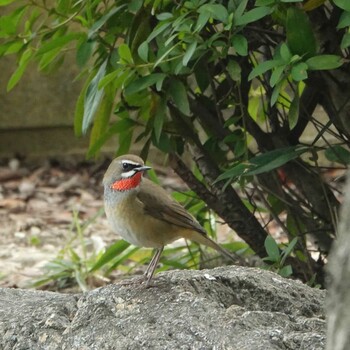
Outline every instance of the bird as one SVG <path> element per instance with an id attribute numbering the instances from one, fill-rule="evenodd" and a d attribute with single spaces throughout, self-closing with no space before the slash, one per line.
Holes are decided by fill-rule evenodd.
<path id="1" fill-rule="evenodd" d="M 168 244 L 180 238 L 185 238 L 212 248 L 234 261 L 234 257 L 226 250 L 208 236 L 205 230 L 193 216 L 179 203 L 175 200 L 160 186 L 143 176 L 152 167 L 146 166 L 140 157 L 133 154 L 127 154 L 113 159 L 103 177 L 104 197 L 104 206 L 107 219 L 112 231 L 118 234 L 129 243 L 137 246 L 155 249 L 155 253 L 149 264 L 143 277 L 143 281 L 146 280 L 146 287 L 149 287 L 164 248 Z"/>

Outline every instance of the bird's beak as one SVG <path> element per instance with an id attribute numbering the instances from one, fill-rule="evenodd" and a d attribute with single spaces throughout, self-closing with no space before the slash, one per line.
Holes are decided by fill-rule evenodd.
<path id="1" fill-rule="evenodd" d="M 147 166 L 139 166 L 141 167 L 137 167 L 132 170 L 135 170 L 137 172 L 146 171 L 152 169 L 151 167 Z"/>

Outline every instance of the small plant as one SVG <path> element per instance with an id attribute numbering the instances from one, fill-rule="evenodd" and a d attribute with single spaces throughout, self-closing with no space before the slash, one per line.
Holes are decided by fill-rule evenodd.
<path id="1" fill-rule="evenodd" d="M 91 268 L 102 253 L 93 250 L 88 252 L 87 248 L 89 244 L 88 240 L 84 236 L 84 232 L 90 223 L 103 213 L 100 211 L 92 218 L 82 224 L 79 218 L 78 212 L 74 211 L 73 214 L 73 220 L 70 231 L 72 236 L 64 247 L 59 252 L 56 258 L 48 262 L 44 267 L 44 275 L 33 283 L 32 286 L 37 287 L 48 285 L 50 284 L 55 286 L 55 288 L 60 289 L 66 288 L 78 285 L 81 290 L 85 291 L 89 289 L 89 285 L 94 279 L 99 277 L 91 274 Z"/>
<path id="2" fill-rule="evenodd" d="M 317 277 L 315 273 L 309 281 L 308 280 L 306 284 L 311 287 L 314 288 L 320 289 L 323 287 L 318 283 L 317 283 L 316 279 Z"/>
<path id="3" fill-rule="evenodd" d="M 28 239 L 28 243 L 33 246 L 40 246 L 42 243 L 40 237 L 37 235 L 31 235 Z"/>
<path id="4" fill-rule="evenodd" d="M 291 265 L 285 265 L 286 259 L 292 252 L 294 248 L 298 241 L 297 236 L 291 241 L 289 243 L 286 247 L 280 248 L 274 239 L 270 236 L 268 236 L 265 241 L 265 248 L 268 256 L 261 260 L 265 261 L 269 263 L 265 268 L 276 271 L 280 275 L 283 277 L 288 277 L 292 275 L 293 271 Z"/>

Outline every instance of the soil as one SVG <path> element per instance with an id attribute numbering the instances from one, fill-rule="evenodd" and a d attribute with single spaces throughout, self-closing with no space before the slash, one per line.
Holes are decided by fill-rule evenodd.
<path id="1" fill-rule="evenodd" d="M 71 238 L 73 234 L 73 216 L 76 211 L 80 220 L 84 221 L 94 216 L 102 207 L 102 193 L 101 180 L 102 172 L 97 165 L 86 164 L 80 164 L 76 166 L 48 162 L 39 166 L 24 166 L 16 159 L 11 159 L 6 166 L 0 167 L 0 233 L 1 237 L 0 246 L 0 287 L 26 287 L 43 274 L 43 266 L 49 261 L 55 258 L 59 252 Z M 84 235 L 93 242 L 100 242 L 100 244 L 108 244 L 115 238 L 108 228 L 105 217 L 100 215 L 84 230 Z"/>

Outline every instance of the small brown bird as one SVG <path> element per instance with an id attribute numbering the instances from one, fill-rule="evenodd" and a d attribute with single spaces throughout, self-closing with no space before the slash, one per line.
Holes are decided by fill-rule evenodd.
<path id="1" fill-rule="evenodd" d="M 155 248 L 156 252 L 151 261 L 145 273 L 146 286 L 149 286 L 163 250 L 164 246 L 180 238 L 188 239 L 213 248 L 234 261 L 230 253 L 208 237 L 203 227 L 177 202 L 170 197 L 164 189 L 146 178 L 143 178 L 143 173 L 151 168 L 145 165 L 140 157 L 133 155 L 124 155 L 113 160 L 107 170 L 103 179 L 105 212 L 112 229 L 130 243 L 137 246 Z"/>

